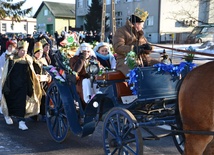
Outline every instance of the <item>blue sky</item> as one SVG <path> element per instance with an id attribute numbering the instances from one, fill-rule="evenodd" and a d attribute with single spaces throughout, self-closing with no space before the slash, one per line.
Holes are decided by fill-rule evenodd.
<path id="1" fill-rule="evenodd" d="M 26 8 L 34 7 L 33 8 L 33 15 L 37 10 L 38 8 L 44 0 L 31 0 L 26 0 L 25 4 L 23 5 L 23 9 Z M 69 3 L 73 3 L 74 5 L 75 1 L 76 0 L 45 0 L 46 1 L 54 2 Z M 13 2 L 16 2 L 21 0 L 13 0 Z"/>

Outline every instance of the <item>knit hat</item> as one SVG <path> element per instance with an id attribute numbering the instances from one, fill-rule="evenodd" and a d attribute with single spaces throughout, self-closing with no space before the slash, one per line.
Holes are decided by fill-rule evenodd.
<path id="1" fill-rule="evenodd" d="M 34 54 L 40 50 L 43 50 L 42 43 L 40 42 L 36 42 L 34 45 Z"/>
<path id="2" fill-rule="evenodd" d="M 8 49 L 9 45 L 12 45 L 13 47 L 17 47 L 17 43 L 16 40 L 10 40 L 6 42 L 6 49 Z"/>

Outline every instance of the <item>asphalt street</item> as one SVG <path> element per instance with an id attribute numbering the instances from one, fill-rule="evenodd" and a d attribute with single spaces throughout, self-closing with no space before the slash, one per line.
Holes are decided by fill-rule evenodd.
<path id="1" fill-rule="evenodd" d="M 26 131 L 22 131 L 18 128 L 18 124 L 15 119 L 13 125 L 7 125 L 4 120 L 3 115 L 0 115 L 0 125 L 1 123 L 0 132 L 0 155 L 104 155 L 102 143 L 102 121 L 96 128 L 96 129 L 92 135 L 82 138 L 76 136 L 71 133 L 69 133 L 65 141 L 61 143 L 58 143 L 53 140 L 50 135 L 47 127 L 46 122 L 36 122 L 28 118 L 26 123 L 29 128 L 30 129 Z M 173 142 L 171 137 L 166 137 L 168 138 L 163 138 L 159 140 L 154 140 L 144 141 L 144 155 L 179 155 L 179 154 Z M 159 132 L 158 128 L 154 131 Z M 143 132 L 142 135 L 147 134 Z"/>

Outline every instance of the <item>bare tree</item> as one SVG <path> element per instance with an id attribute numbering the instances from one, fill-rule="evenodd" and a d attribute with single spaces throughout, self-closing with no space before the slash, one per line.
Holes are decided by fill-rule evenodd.
<path id="1" fill-rule="evenodd" d="M 181 7 L 179 11 L 172 11 L 170 12 L 171 16 L 170 18 L 182 23 L 183 22 L 187 19 L 189 20 L 189 24 L 191 24 L 190 21 L 192 22 L 196 22 L 202 24 L 207 24 L 214 23 L 214 0 L 187 0 L 189 1 L 181 0 L 168 0 L 171 2 L 175 4 L 180 4 L 182 3 L 187 6 L 190 5 L 192 6 L 190 7 Z M 194 8 L 195 9 L 190 10 L 190 8 Z M 187 20 L 186 22 L 188 22 Z"/>

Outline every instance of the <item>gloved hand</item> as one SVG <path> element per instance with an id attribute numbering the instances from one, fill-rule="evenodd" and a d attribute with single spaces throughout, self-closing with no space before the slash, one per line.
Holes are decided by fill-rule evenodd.
<path id="1" fill-rule="evenodd" d="M 81 53 L 79 54 L 79 58 L 83 60 L 86 60 L 86 52 Z"/>
<path id="2" fill-rule="evenodd" d="M 152 46 L 150 44 L 146 43 L 147 44 L 143 44 L 142 46 L 144 50 L 152 50 Z"/>
<path id="3" fill-rule="evenodd" d="M 136 46 L 136 44 L 133 49 L 133 51 L 137 54 L 141 54 L 143 49 L 143 45 Z"/>
<path id="4" fill-rule="evenodd" d="M 138 46 L 134 46 L 133 51 L 138 54 L 140 55 L 141 54 L 150 54 L 151 50 L 152 50 L 152 46 L 149 44 L 148 43 Z"/>

